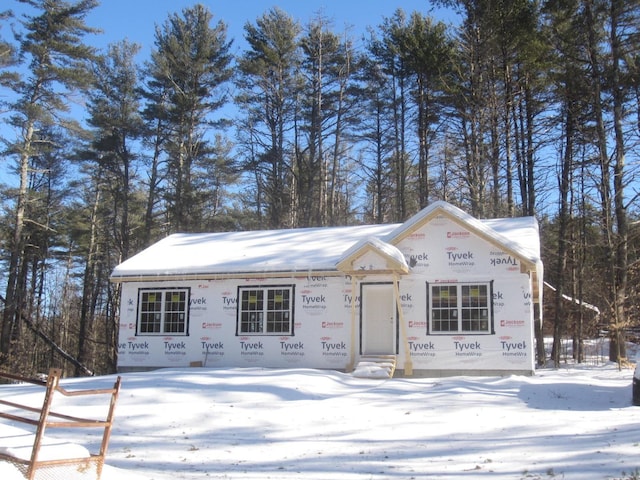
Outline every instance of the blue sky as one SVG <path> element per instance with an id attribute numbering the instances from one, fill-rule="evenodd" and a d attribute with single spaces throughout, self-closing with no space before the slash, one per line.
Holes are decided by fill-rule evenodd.
<path id="1" fill-rule="evenodd" d="M 406 0 L 400 1 L 378 0 L 282 0 L 278 1 L 258 0 L 202 0 L 201 2 L 214 14 L 214 21 L 222 20 L 228 25 L 228 39 L 234 39 L 234 52 L 244 47 L 243 34 L 243 26 L 248 22 L 255 23 L 256 19 L 273 7 L 277 6 L 305 25 L 320 12 L 333 21 L 335 33 L 343 33 L 347 27 L 355 40 L 359 39 L 369 26 L 375 27 L 382 23 L 383 18 L 392 16 L 397 8 L 401 8 L 408 13 L 417 11 L 448 23 L 454 17 L 447 11 L 433 6 L 429 0 Z M 89 25 L 102 29 L 104 33 L 95 39 L 96 46 L 102 46 L 126 38 L 143 46 L 142 54 L 146 55 L 153 46 L 155 25 L 162 25 L 169 14 L 181 12 L 185 8 L 197 4 L 198 0 L 103 0 L 87 19 Z"/>
<path id="2" fill-rule="evenodd" d="M 375 0 L 193 0 L 101 0 L 101 4 L 90 13 L 85 22 L 90 26 L 100 29 L 103 33 L 86 38 L 87 42 L 102 49 L 109 44 L 125 39 L 139 44 L 142 48 L 137 61 L 147 60 L 154 43 L 155 25 L 162 25 L 170 14 L 179 13 L 186 8 L 202 2 L 212 12 L 215 22 L 222 20 L 228 26 L 228 39 L 233 41 L 232 53 L 239 54 L 245 47 L 243 26 L 248 22 L 253 23 L 272 7 L 279 7 L 305 26 L 320 13 L 333 22 L 333 31 L 337 33 L 348 32 L 356 46 L 369 27 L 377 27 L 400 7 L 407 13 L 416 11 L 447 23 L 455 22 L 455 17 L 451 11 L 433 6 L 429 0 L 405 0 L 399 1 Z M 25 12 L 33 14 L 25 5 L 15 0 L 0 0 L 0 12 L 10 8 L 18 17 Z M 0 183 L 4 183 L 13 176 L 6 173 L 7 163 L 0 160 Z M 10 39 L 10 28 L 4 25 L 0 33 L 5 38 Z"/>
<path id="3" fill-rule="evenodd" d="M 142 46 L 136 60 L 139 65 L 149 58 L 150 52 L 154 48 L 155 28 L 164 24 L 170 14 L 180 14 L 186 8 L 202 2 L 212 13 L 214 22 L 223 21 L 228 27 L 228 40 L 233 40 L 231 53 L 240 55 L 246 47 L 244 39 L 244 27 L 247 22 L 254 24 L 258 18 L 274 7 L 279 7 L 293 17 L 304 27 L 320 14 L 333 23 L 333 31 L 338 34 L 347 33 L 357 47 L 362 46 L 361 41 L 370 26 L 376 29 L 387 18 L 391 18 L 398 8 L 402 8 L 407 14 L 416 11 L 447 23 L 454 23 L 456 16 L 449 10 L 434 6 L 430 0 L 405 0 L 399 1 L 377 0 L 194 0 L 99 0 L 100 4 L 86 18 L 87 25 L 102 30 L 101 34 L 89 35 L 84 39 L 87 43 L 104 50 L 110 44 L 126 39 Z M 34 15 L 34 10 L 17 0 L 0 0 L 0 10 L 11 9 L 19 20 L 24 13 Z M 0 32 L 4 38 L 10 38 L 10 30 L 6 25 Z"/>

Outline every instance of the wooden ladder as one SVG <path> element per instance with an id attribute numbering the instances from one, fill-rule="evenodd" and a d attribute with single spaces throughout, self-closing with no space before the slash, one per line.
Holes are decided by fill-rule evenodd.
<path id="1" fill-rule="evenodd" d="M 45 382 L 0 371 L 0 377 L 19 382 L 34 384 L 44 388 L 44 398 L 41 406 L 36 406 L 21 404 L 0 398 L 0 404 L 25 413 L 21 415 L 5 411 L 0 411 L 0 418 L 28 425 L 35 428 L 35 433 L 29 439 L 30 454 L 26 457 L 17 456 L 9 452 L 0 452 L 0 460 L 8 461 L 15 465 L 27 480 L 35 480 L 36 471 L 47 469 L 61 469 L 64 474 L 63 467 L 68 466 L 84 471 L 94 467 L 94 479 L 100 480 L 114 420 L 114 412 L 121 385 L 121 378 L 118 376 L 112 387 L 100 389 L 68 390 L 60 385 L 62 370 L 52 368 Z M 71 429 L 78 428 L 92 428 L 102 432 L 102 439 L 98 453 L 83 452 L 80 457 L 53 458 L 41 460 L 39 456 L 41 451 L 48 448 L 44 439 L 45 432 L 55 428 Z M 94 396 L 103 396 L 102 402 L 105 410 L 98 418 L 87 418 L 74 416 L 52 410 L 54 397 L 56 393 L 65 397 Z M 45 474 L 47 478 L 63 478 L 52 471 Z"/>

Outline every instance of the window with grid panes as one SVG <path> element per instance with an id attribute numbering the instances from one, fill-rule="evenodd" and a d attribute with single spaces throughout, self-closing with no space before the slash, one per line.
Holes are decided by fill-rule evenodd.
<path id="1" fill-rule="evenodd" d="M 155 334 L 162 335 L 186 335 L 188 332 L 188 315 L 189 299 L 190 293 L 189 289 L 140 289 L 138 294 L 139 298 L 138 305 L 138 318 L 137 333 L 143 335 L 151 335 Z"/>
<path id="2" fill-rule="evenodd" d="M 492 296 L 490 283 L 472 283 L 466 284 L 459 283 L 455 284 L 433 284 L 429 286 L 429 321 L 431 333 L 492 333 Z"/>
<path id="3" fill-rule="evenodd" d="M 249 287 L 240 287 L 238 293 L 238 334 L 244 335 L 249 334 L 259 335 L 280 334 L 293 335 L 293 300 L 294 286 L 287 286 Z"/>

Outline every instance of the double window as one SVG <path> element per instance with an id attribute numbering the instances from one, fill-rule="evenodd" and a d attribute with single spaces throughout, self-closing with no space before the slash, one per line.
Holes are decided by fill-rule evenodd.
<path id="1" fill-rule="evenodd" d="M 175 289 L 140 289 L 138 293 L 138 318 L 137 333 L 144 335 L 188 335 L 188 313 L 190 290 L 186 288 L 177 288 Z"/>
<path id="2" fill-rule="evenodd" d="M 429 324 L 431 333 L 493 333 L 492 300 L 491 283 L 456 283 L 454 284 L 429 284 Z"/>
<path id="3" fill-rule="evenodd" d="M 293 311 L 294 285 L 286 286 L 250 287 L 239 287 L 238 292 L 238 321 L 237 334 L 263 335 L 278 334 L 293 335 Z"/>

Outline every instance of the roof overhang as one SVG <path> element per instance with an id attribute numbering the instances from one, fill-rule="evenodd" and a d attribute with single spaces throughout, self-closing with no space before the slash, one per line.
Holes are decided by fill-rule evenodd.
<path id="1" fill-rule="evenodd" d="M 502 236 L 490 228 L 485 226 L 478 220 L 461 211 L 458 212 L 450 208 L 436 207 L 425 214 L 417 218 L 413 221 L 409 221 L 387 237 L 385 241 L 396 246 L 402 240 L 421 228 L 438 216 L 443 215 L 461 227 L 465 228 L 497 248 L 505 251 L 509 254 L 517 258 L 524 265 L 524 269 L 528 271 L 536 268 L 536 261 L 528 257 L 506 238 L 501 238 Z"/>
<path id="2" fill-rule="evenodd" d="M 402 253 L 394 246 L 384 242 L 376 238 L 369 238 L 357 243 L 347 251 L 336 265 L 336 268 L 343 273 L 353 275 L 374 275 L 397 274 L 403 275 L 409 273 L 409 267 Z"/>
<path id="3" fill-rule="evenodd" d="M 534 303 L 541 302 L 542 292 L 543 265 L 539 258 L 534 258 L 517 243 L 496 231 L 479 220 L 460 209 L 446 202 L 438 201 L 419 212 L 384 238 L 385 242 L 396 245 L 439 216 L 443 216 L 463 228 L 468 230 L 490 244 L 517 259 L 520 263 L 521 273 L 528 273 L 531 277 Z"/>
<path id="4" fill-rule="evenodd" d="M 251 271 L 220 273 L 159 273 L 123 275 L 112 275 L 109 280 L 113 283 L 142 282 L 171 281 L 188 281 L 199 280 L 208 281 L 213 280 L 244 279 L 288 278 L 300 278 L 310 276 L 343 276 L 342 272 L 335 270 L 307 270 L 305 271 L 260 271 L 262 272 Z"/>

